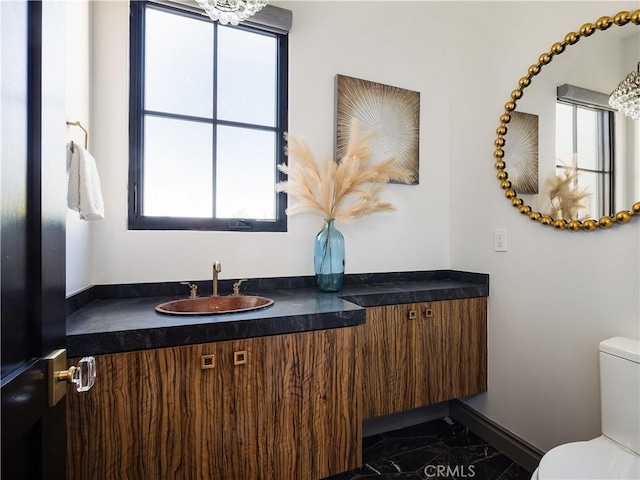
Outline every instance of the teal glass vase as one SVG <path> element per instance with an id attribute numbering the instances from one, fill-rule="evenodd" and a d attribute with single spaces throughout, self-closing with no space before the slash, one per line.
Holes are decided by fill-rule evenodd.
<path id="1" fill-rule="evenodd" d="M 336 292 L 340 290 L 343 283 L 345 259 L 345 249 L 344 238 L 342 234 L 334 225 L 334 219 L 327 219 L 323 228 L 317 235 L 315 241 L 314 256 L 315 272 L 317 284 L 320 290 L 327 292 Z"/>

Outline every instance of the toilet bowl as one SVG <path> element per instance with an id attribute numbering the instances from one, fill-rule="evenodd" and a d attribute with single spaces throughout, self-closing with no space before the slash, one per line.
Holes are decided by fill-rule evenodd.
<path id="1" fill-rule="evenodd" d="M 602 435 L 592 440 L 565 444 L 555 447 L 545 454 L 533 475 L 532 480 L 568 479 L 577 480 L 597 479 L 640 480 L 640 341 L 617 337 L 600 342 L 599 358 L 600 362 L 601 413 Z"/>
<path id="2" fill-rule="evenodd" d="M 561 445 L 552 449 L 544 455 L 537 469 L 532 476 L 533 480 L 567 479 L 576 480 L 608 480 L 640 480 L 640 456 L 616 443 L 607 437 L 603 435 L 590 441 L 577 442 Z"/>

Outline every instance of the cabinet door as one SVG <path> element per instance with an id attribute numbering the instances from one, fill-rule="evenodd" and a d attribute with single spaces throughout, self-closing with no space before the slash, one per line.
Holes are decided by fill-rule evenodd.
<path id="1" fill-rule="evenodd" d="M 363 354 L 363 417 L 367 418 L 394 413 L 481 392 L 486 390 L 486 298 L 468 299 L 375 307 L 367 309 L 367 321 L 364 329 Z"/>
<path id="2" fill-rule="evenodd" d="M 424 381 L 422 386 L 416 383 L 414 345 L 412 328 L 416 318 L 408 318 L 416 313 L 415 303 L 389 306 L 368 308 L 363 340 L 363 417 L 368 418 L 388 414 L 409 409 L 415 406 L 421 391 L 424 392 Z"/>
<path id="3" fill-rule="evenodd" d="M 258 479 L 320 479 L 361 465 L 361 378 L 357 350 L 361 327 L 339 329 L 101 356 L 95 358 L 100 380 L 87 394 L 69 396 L 68 448 L 69 478 L 78 480 L 167 479 L 247 480 Z M 202 365 L 202 355 L 215 355 L 209 362 Z"/>
<path id="4" fill-rule="evenodd" d="M 82 395 L 68 395 L 68 478 L 78 480 L 164 478 L 222 478 L 222 433 L 221 429 L 222 389 L 219 367 L 201 370 L 201 355 L 213 353 L 214 343 L 187 347 L 161 349 L 101 356 L 96 357 L 97 376 L 99 380 L 90 391 Z"/>
<path id="5" fill-rule="evenodd" d="M 231 368 L 224 368 L 224 427 L 223 431 L 225 479 L 318 479 L 360 466 L 361 460 L 360 370 L 356 355 L 357 337 L 361 329 L 357 327 L 257 338 L 227 343 L 222 362 L 229 362 Z M 244 362 L 233 366 L 233 356 L 243 355 Z"/>
<path id="6" fill-rule="evenodd" d="M 416 354 L 425 361 L 423 373 L 427 380 L 427 403 L 436 403 L 486 391 L 487 374 L 486 361 L 487 363 L 486 297 L 427 303 L 420 305 L 421 320 L 417 325 L 418 348 L 422 347 L 422 353 Z"/>

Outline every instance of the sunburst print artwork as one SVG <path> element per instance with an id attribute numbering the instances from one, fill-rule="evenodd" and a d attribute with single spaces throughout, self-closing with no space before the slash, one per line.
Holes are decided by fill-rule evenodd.
<path id="1" fill-rule="evenodd" d="M 513 189 L 518 193 L 537 194 L 539 189 L 538 182 L 538 115 L 513 111 L 511 115 L 511 120 L 508 125 L 508 129 L 503 149 L 505 163 Z"/>
<path id="2" fill-rule="evenodd" d="M 363 134 L 373 131 L 377 134 L 371 141 L 372 163 L 379 163 L 393 156 L 396 156 L 398 166 L 409 171 L 411 175 L 410 180 L 396 183 L 419 184 L 419 133 L 420 93 L 400 88 L 342 75 L 336 75 L 336 158 L 340 159 L 345 155 L 348 143 L 352 119 L 357 119 Z"/>

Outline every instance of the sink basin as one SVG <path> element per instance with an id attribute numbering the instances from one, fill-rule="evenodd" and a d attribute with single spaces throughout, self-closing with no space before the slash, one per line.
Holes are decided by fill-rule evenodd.
<path id="1" fill-rule="evenodd" d="M 256 310 L 268 307 L 273 305 L 274 301 L 268 298 L 259 296 L 219 296 L 217 297 L 203 297 L 178 300 L 171 301 L 160 304 L 155 307 L 156 312 L 175 315 L 211 315 L 243 312 Z"/>

